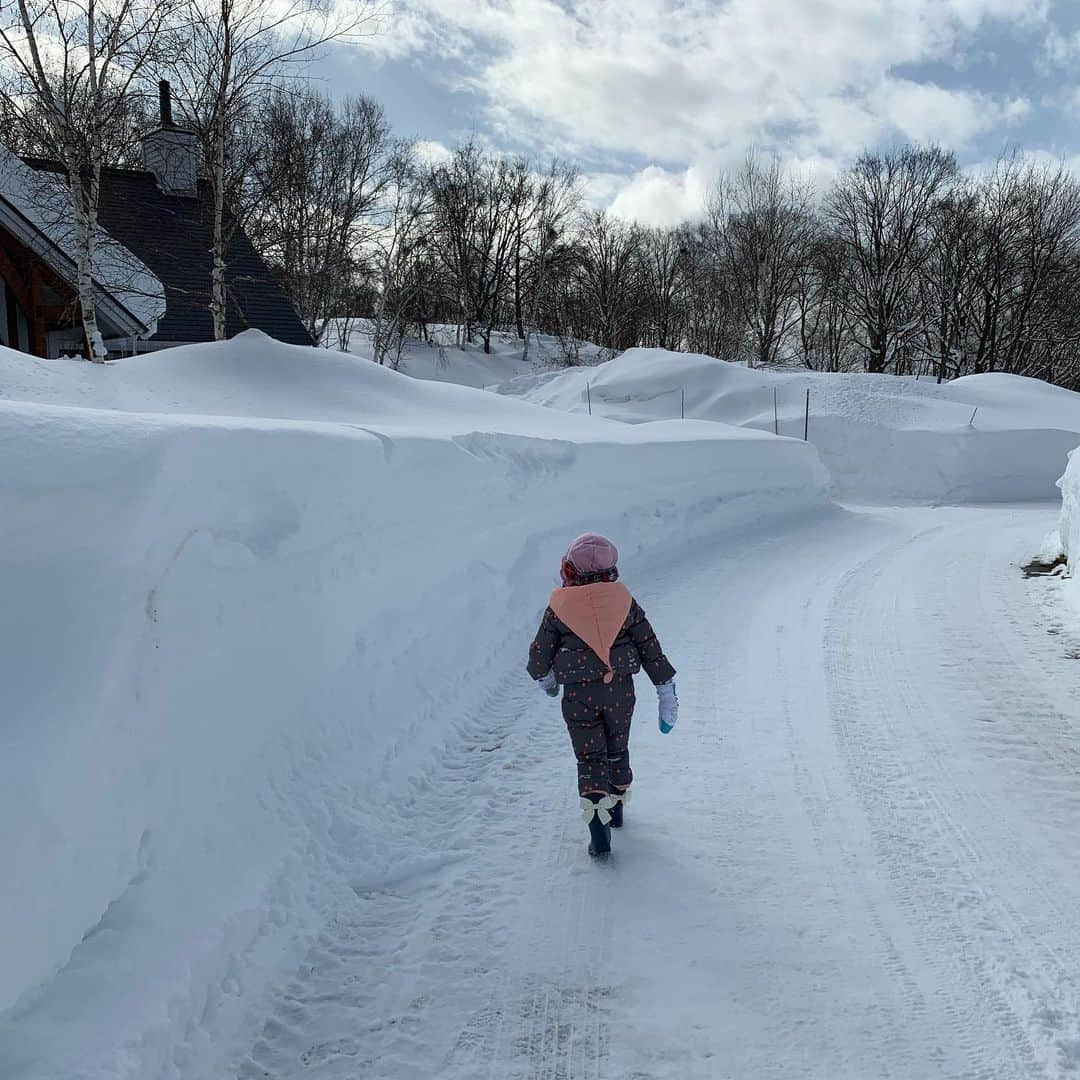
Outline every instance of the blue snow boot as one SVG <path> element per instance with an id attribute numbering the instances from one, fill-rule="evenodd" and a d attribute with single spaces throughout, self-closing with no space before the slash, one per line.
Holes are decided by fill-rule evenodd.
<path id="1" fill-rule="evenodd" d="M 582 807 L 590 832 L 589 854 L 594 857 L 605 857 L 611 852 L 610 835 L 611 811 L 616 802 L 610 795 L 591 794 L 582 798 Z"/>
<path id="2" fill-rule="evenodd" d="M 627 790 L 621 793 L 615 792 L 612 797 L 616 800 L 610 812 L 611 816 L 610 826 L 617 829 L 623 827 L 623 821 L 624 805 L 629 800 L 630 792 Z"/>

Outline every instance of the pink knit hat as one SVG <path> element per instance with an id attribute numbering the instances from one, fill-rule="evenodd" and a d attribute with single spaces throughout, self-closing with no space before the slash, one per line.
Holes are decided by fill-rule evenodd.
<path id="1" fill-rule="evenodd" d="M 616 566 L 619 552 L 613 542 L 598 534 L 582 534 L 571 543 L 566 553 L 565 560 L 571 564 L 578 574 L 585 575 L 610 570 Z"/>

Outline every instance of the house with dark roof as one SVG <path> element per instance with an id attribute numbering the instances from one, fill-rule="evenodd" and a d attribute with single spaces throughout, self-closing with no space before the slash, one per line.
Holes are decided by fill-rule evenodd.
<path id="1" fill-rule="evenodd" d="M 93 273 L 99 325 L 110 356 L 212 340 L 211 291 L 212 199 L 208 183 L 199 177 L 197 136 L 172 124 L 166 85 L 162 87 L 162 124 L 142 139 L 143 169 L 106 168 L 102 172 L 99 216 L 101 235 Z M 82 350 L 82 335 L 75 285 L 72 230 L 66 211 L 66 173 L 60 163 L 32 158 L 20 159 L 0 147 L 0 344 L 49 358 Z M 228 298 L 226 322 L 228 336 L 253 327 L 289 344 L 314 344 L 287 296 L 240 227 L 231 227 L 226 273 Z"/>

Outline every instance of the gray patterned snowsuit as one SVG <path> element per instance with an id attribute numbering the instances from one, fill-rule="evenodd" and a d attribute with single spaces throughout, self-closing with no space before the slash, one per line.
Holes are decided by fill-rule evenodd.
<path id="1" fill-rule="evenodd" d="M 527 670 L 535 680 L 553 671 L 564 688 L 562 709 L 577 760 L 579 794 L 623 792 L 633 780 L 629 752 L 629 734 L 635 702 L 633 675 L 643 669 L 655 685 L 674 679 L 675 673 L 641 607 L 634 601 L 609 654 L 614 677 L 610 683 L 604 683 L 605 666 L 596 653 L 548 608 L 531 647 Z"/>

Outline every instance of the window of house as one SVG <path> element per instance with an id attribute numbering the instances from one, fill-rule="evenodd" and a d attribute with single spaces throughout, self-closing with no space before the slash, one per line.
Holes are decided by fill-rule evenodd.
<path id="1" fill-rule="evenodd" d="M 2 278 L 0 276 L 0 344 L 25 352 L 29 351 L 30 334 L 28 321 L 25 313 Z"/>
<path id="2" fill-rule="evenodd" d="M 18 341 L 17 348 L 22 351 L 29 352 L 29 344 L 30 338 L 28 321 L 24 312 L 17 304 L 16 307 L 17 335 Z"/>
<path id="3" fill-rule="evenodd" d="M 11 336 L 8 324 L 8 313 L 7 290 L 4 280 L 0 277 L 0 344 L 11 347 Z"/>

